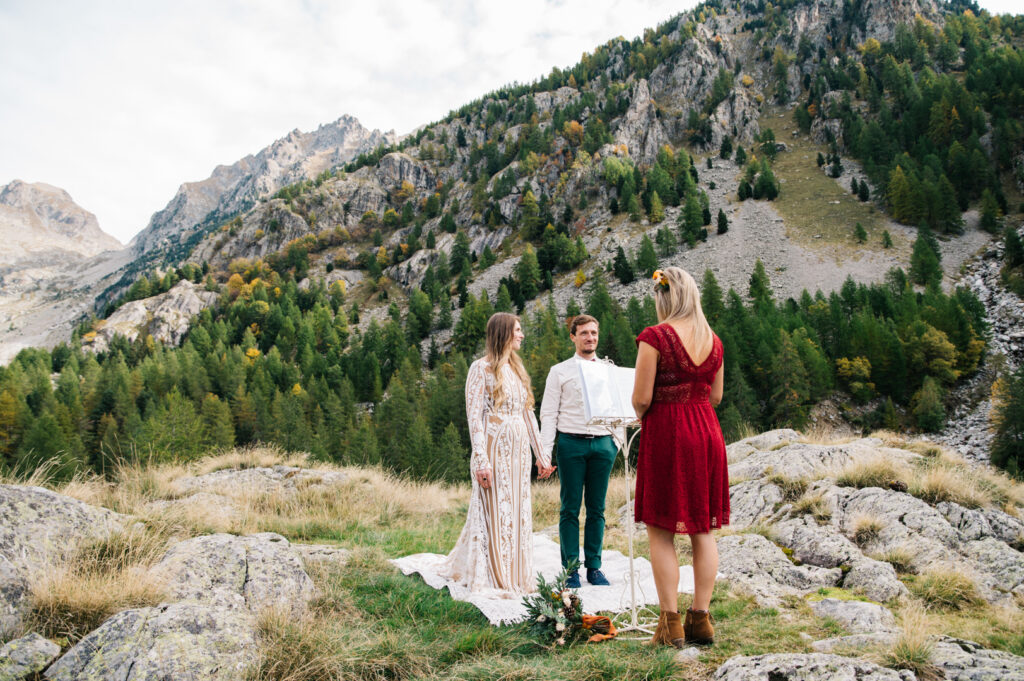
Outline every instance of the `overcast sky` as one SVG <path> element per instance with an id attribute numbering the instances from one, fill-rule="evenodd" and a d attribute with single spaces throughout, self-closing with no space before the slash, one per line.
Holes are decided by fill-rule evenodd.
<path id="1" fill-rule="evenodd" d="M 0 187 L 14 179 L 52 184 L 67 190 L 78 204 L 96 214 L 101 227 L 125 243 L 147 224 L 152 213 L 163 208 L 183 182 L 205 179 L 217 164 L 230 164 L 298 128 L 306 132 L 349 113 L 366 127 L 405 133 L 507 83 L 531 81 L 557 67 L 571 66 L 586 52 L 616 36 L 632 38 L 696 4 L 696 0 L 402 0 L 395 2 L 335 0 L 177 0 L 173 2 L 0 0 Z M 1018 0 L 983 0 L 980 5 L 994 12 L 1019 11 Z"/>

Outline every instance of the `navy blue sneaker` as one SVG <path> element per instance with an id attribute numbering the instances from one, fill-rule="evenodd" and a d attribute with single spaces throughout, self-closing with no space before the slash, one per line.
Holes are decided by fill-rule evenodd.
<path id="1" fill-rule="evenodd" d="M 598 586 L 604 586 L 610 584 L 605 575 L 597 568 L 587 569 L 587 580 L 591 585 Z"/>
<path id="2" fill-rule="evenodd" d="M 580 577 L 578 571 L 574 571 L 569 574 L 566 583 L 566 587 L 572 589 L 577 589 L 581 587 Z"/>

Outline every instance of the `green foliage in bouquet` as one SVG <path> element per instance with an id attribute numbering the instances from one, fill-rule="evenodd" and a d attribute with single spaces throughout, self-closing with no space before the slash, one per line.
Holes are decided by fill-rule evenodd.
<path id="1" fill-rule="evenodd" d="M 547 644 L 563 645 L 574 642 L 580 638 L 591 633 L 583 628 L 582 602 L 575 590 L 566 588 L 567 577 L 579 568 L 579 561 L 575 561 L 560 572 L 552 582 L 548 582 L 543 575 L 537 574 L 537 592 L 524 597 L 523 602 L 527 609 L 527 617 L 524 623 L 529 633 Z"/>

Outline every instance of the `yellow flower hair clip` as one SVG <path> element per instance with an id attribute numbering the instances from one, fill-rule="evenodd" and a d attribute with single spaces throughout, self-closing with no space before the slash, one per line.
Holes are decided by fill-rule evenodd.
<path id="1" fill-rule="evenodd" d="M 669 289 L 669 281 L 666 275 L 660 270 L 655 270 L 651 278 L 656 281 L 658 286 L 661 290 L 666 291 Z"/>

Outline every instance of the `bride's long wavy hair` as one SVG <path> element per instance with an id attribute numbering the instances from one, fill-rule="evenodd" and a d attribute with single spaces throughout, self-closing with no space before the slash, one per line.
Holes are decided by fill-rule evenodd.
<path id="1" fill-rule="evenodd" d="M 527 392 L 527 406 L 533 409 L 534 403 L 531 380 L 520 357 L 512 348 L 516 324 L 520 319 L 511 313 L 499 312 L 491 316 L 486 327 L 486 356 L 491 371 L 494 377 L 493 402 L 496 407 L 502 406 L 508 397 L 501 370 L 506 364 L 510 365 L 521 381 Z"/>
<path id="2" fill-rule="evenodd" d="M 695 351 L 699 352 L 712 343 L 712 331 L 706 319 L 702 309 L 700 293 L 693 277 L 682 268 L 671 266 L 662 271 L 668 282 L 668 287 L 655 286 L 655 306 L 659 322 L 674 320 L 685 320 L 691 324 Z"/>

